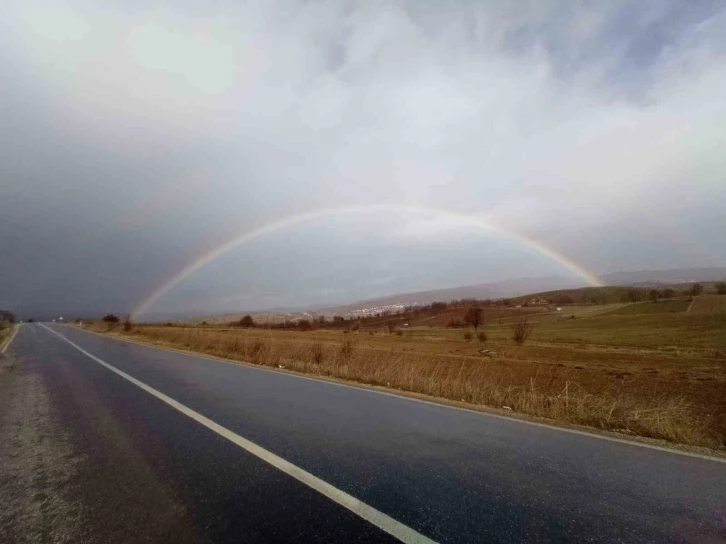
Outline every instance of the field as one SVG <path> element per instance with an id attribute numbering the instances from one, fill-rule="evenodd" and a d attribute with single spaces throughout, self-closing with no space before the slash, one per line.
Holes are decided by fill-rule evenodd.
<path id="1" fill-rule="evenodd" d="M 613 311 L 612 314 L 623 315 L 656 314 L 685 312 L 691 304 L 690 299 L 673 299 L 671 300 L 663 300 L 634 303 L 625 305 Z"/>
<path id="2" fill-rule="evenodd" d="M 0 347 L 2 347 L 9 336 L 12 330 L 12 326 L 4 321 L 0 321 Z"/>
<path id="3" fill-rule="evenodd" d="M 714 295 L 710 294 L 708 295 L 703 295 L 696 297 L 690 310 L 691 313 L 702 314 L 711 314 L 726 313 L 726 296 L 722 295 Z"/>
<path id="4" fill-rule="evenodd" d="M 254 363 L 508 410 L 559 421 L 714 448 L 726 448 L 726 313 L 701 313 L 671 312 L 633 314 L 617 310 L 633 306 L 567 307 L 561 313 L 526 311 L 535 328 L 531 337 L 524 345 L 516 345 L 511 338 L 511 324 L 526 313 L 512 310 L 502 316 L 490 311 L 483 329 L 488 338 L 483 343 L 473 334 L 466 340 L 467 329 L 410 326 L 391 333 L 368 324 L 358 331 L 328 330 L 303 331 L 293 330 L 245 329 L 216 326 L 182 326 L 136 325 L 129 332 L 112 332 L 142 341 Z M 92 324 L 93 329 L 106 333 L 106 325 Z M 491 353 L 479 354 L 483 348 Z"/>

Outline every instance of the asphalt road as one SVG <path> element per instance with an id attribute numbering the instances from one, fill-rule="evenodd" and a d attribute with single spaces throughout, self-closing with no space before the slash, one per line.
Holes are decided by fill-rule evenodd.
<path id="1" fill-rule="evenodd" d="M 355 388 L 123 342 L 59 325 L 49 326 L 75 346 L 39 324 L 22 325 L 0 371 L 0 542 L 379 542 L 423 539 L 445 542 L 726 542 L 726 462 L 649 448 Z"/>

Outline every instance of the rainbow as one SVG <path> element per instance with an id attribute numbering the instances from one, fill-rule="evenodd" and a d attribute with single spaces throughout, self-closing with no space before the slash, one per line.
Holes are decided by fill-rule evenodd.
<path id="1" fill-rule="evenodd" d="M 604 283 L 598 276 L 559 252 L 537 240 L 520 234 L 509 228 L 503 228 L 490 219 L 485 219 L 477 215 L 471 215 L 428 207 L 401 205 L 373 205 L 330 208 L 306 212 L 268 223 L 243 233 L 231 239 L 199 256 L 185 266 L 178 272 L 146 296 L 131 312 L 132 317 L 136 318 L 146 313 L 155 302 L 170 290 L 202 267 L 229 251 L 253 240 L 278 230 L 333 216 L 378 213 L 406 213 L 431 215 L 453 221 L 460 225 L 496 233 L 514 241 L 523 246 L 534 250 L 558 263 L 584 279 L 592 286 L 600 286 Z"/>

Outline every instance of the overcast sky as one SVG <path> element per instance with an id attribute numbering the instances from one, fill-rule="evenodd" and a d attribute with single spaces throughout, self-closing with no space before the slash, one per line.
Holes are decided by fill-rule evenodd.
<path id="1" fill-rule="evenodd" d="M 188 275 L 148 305 L 148 311 L 229 311 L 343 302 L 386 294 L 530 276 L 577 275 L 579 270 L 602 271 L 726 265 L 726 4 L 719 1 L 388 1 L 46 2 L 5 2 L 0 28 L 0 306 L 24 312 L 131 312 L 206 252 L 255 229 L 307 214 L 235 247 Z M 312 213 L 355 206 L 356 213 Z"/>

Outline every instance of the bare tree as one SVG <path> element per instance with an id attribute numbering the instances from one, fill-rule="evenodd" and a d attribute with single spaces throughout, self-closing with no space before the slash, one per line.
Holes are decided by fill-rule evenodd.
<path id="1" fill-rule="evenodd" d="M 477 330 L 479 326 L 482 322 L 482 309 L 477 307 L 472 307 L 467 310 L 464 316 L 464 321 L 468 324 L 474 327 L 475 331 Z"/>
<path id="2" fill-rule="evenodd" d="M 122 327 L 123 325 L 123 331 L 125 332 L 129 332 L 132 330 L 133 326 L 131 318 L 129 315 L 128 315 L 123 318 Z"/>
<path id="3" fill-rule="evenodd" d="M 661 299 L 662 298 L 667 299 L 674 298 L 672 297 L 676 295 L 674 290 L 670 288 L 665 288 L 667 289 L 662 290 L 660 294 Z"/>
<path id="4" fill-rule="evenodd" d="M 531 334 L 535 326 L 525 318 L 522 318 L 511 325 L 512 331 L 512 338 L 514 342 L 518 345 L 522 345 L 528 338 Z"/>

